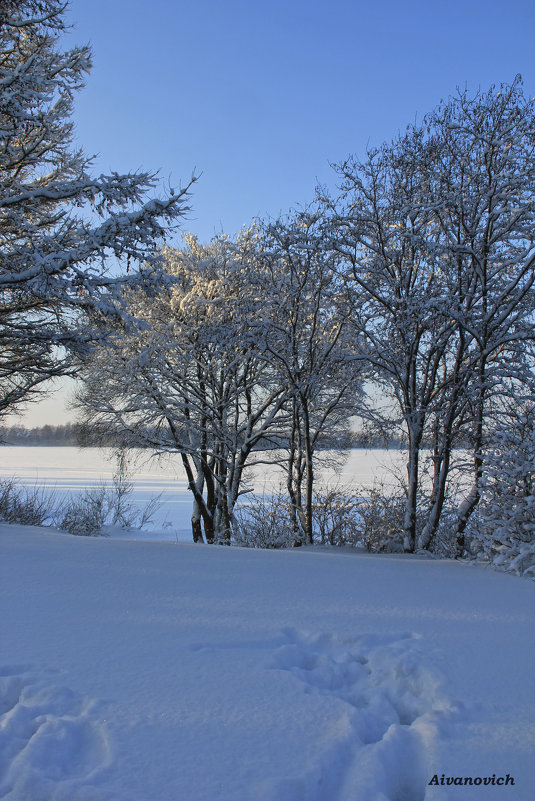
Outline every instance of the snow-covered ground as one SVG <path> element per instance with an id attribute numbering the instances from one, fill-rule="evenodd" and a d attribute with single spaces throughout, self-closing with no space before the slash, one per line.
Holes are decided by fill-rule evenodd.
<path id="1" fill-rule="evenodd" d="M 75 537 L 47 530 L 1 525 L 0 530 L 0 798 L 11 801 L 407 801 L 532 800 L 535 786 L 535 670 L 533 624 L 533 583 L 474 565 L 395 555 L 383 556 L 320 550 L 264 551 L 177 543 Z M 481 780 L 481 784 L 441 785 L 448 778 Z"/>
<path id="2" fill-rule="evenodd" d="M 533 584 L 474 565 L 398 556 L 377 556 L 320 549 L 278 552 L 188 545 L 190 501 L 179 465 L 169 461 L 136 466 L 134 501 L 141 504 L 163 491 L 161 510 L 147 533 L 115 538 L 81 538 L 46 530 L 0 525 L 0 798 L 12 801 L 425 801 L 487 799 L 531 801 L 535 784 L 535 654 L 533 631 Z M 110 479 L 115 467 L 99 449 L 3 447 L 0 451 L 3 475 L 53 488 L 61 495 Z M 338 476 L 332 469 L 325 477 L 351 485 L 370 485 L 376 476 L 390 483 L 389 465 L 402 457 L 397 453 L 354 451 Z M 279 481 L 276 471 L 261 468 L 250 475 L 257 492 L 273 490 Z M 447 778 L 463 780 L 463 786 L 446 784 Z"/>

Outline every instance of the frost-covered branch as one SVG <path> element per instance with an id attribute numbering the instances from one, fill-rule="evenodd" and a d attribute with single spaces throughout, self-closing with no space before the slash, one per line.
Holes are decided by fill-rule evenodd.
<path id="1" fill-rule="evenodd" d="M 15 410 L 20 403 L 39 396 L 39 386 L 49 378 L 73 370 L 75 357 L 104 335 L 106 317 L 123 315 L 119 285 L 123 282 L 157 280 L 157 262 L 152 271 L 139 269 L 153 258 L 168 231 L 186 214 L 190 184 L 162 198 L 152 196 L 157 186 L 157 175 L 145 172 L 91 176 L 91 159 L 73 147 L 72 102 L 92 64 L 88 46 L 62 52 L 59 47 L 66 4 L 57 0 L 5 0 L 0 11 L 0 413 Z M 118 275 L 118 266 L 130 268 L 128 278 Z"/>

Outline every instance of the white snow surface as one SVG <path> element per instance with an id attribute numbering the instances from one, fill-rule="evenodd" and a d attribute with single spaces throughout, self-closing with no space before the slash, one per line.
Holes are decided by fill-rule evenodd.
<path id="1" fill-rule="evenodd" d="M 169 542 L 75 537 L 50 530 L 0 525 L 0 798 L 11 801 L 431 801 L 484 799 L 532 801 L 535 784 L 535 720 L 533 612 L 534 583 L 475 565 L 396 555 L 385 556 L 322 550 L 263 551 Z M 512 777 L 515 786 L 429 786 L 434 777 Z"/>

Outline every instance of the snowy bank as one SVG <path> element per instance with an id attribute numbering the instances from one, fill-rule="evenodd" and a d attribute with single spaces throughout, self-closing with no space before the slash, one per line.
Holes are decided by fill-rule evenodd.
<path id="1" fill-rule="evenodd" d="M 499 799 L 531 801 L 535 784 L 533 583 L 468 564 L 405 557 L 317 551 L 263 551 L 99 538 L 78 538 L 45 530 L 1 525 L 0 797 L 9 801 L 388 801 Z M 446 784 L 447 778 L 489 778 L 486 784 Z M 491 783 L 509 774 L 515 786 Z"/>

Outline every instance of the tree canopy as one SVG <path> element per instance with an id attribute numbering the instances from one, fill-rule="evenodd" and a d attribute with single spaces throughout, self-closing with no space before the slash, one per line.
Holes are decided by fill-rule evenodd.
<path id="1" fill-rule="evenodd" d="M 105 336 L 104 317 L 121 314 L 119 286 L 126 278 L 112 268 L 131 266 L 129 281 L 152 279 L 150 268 L 155 249 L 172 224 L 186 213 L 187 187 L 162 198 L 152 196 L 157 184 L 156 173 L 140 172 L 94 176 L 91 172 L 92 160 L 73 144 L 72 104 L 91 67 L 91 52 L 87 46 L 61 51 L 66 4 L 60 0 L 20 0 L 16 2 L 3 2 L 0 17 L 0 414 L 16 409 L 19 404 L 39 395 L 44 381 L 73 369 L 72 355 L 86 352 L 96 338 Z"/>

